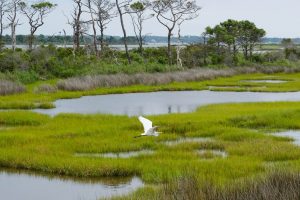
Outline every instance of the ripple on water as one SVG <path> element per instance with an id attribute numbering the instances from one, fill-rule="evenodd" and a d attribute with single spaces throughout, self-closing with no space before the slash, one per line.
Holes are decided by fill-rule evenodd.
<path id="1" fill-rule="evenodd" d="M 120 195 L 125 195 L 135 191 L 135 190 L 144 186 L 143 182 L 138 177 L 124 178 L 86 179 L 77 179 L 55 176 L 50 176 L 18 171 L 4 170 L 0 170 L 0 195 L 1 199 L 18 200 L 57 200 L 96 200 L 100 198 L 108 198 Z"/>
<path id="2" fill-rule="evenodd" d="M 101 158 L 127 158 L 136 157 L 142 155 L 149 155 L 154 154 L 154 151 L 150 150 L 144 150 L 140 151 L 135 151 L 127 152 L 109 153 L 76 153 L 75 156 L 80 157 L 84 157 Z"/>

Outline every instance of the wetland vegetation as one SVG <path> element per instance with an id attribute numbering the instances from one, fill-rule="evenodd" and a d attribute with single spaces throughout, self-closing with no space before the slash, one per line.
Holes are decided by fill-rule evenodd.
<path id="1" fill-rule="evenodd" d="M 259 187 L 265 183 L 269 183 L 265 186 L 272 188 L 279 184 L 292 185 L 286 188 L 287 193 L 297 187 L 300 151 L 298 147 L 293 145 L 292 139 L 285 137 L 278 137 L 268 134 L 286 130 L 300 130 L 300 104 L 296 102 L 274 102 L 272 103 L 252 103 L 209 105 L 202 107 L 191 113 L 149 116 L 152 121 L 161 127 L 162 134 L 156 138 L 145 138 L 139 139 L 133 138 L 143 130 L 136 117 L 119 116 L 99 114 L 93 115 L 69 114 L 60 114 L 53 117 L 24 110 L 6 111 L 0 112 L 0 166 L 5 168 L 22 169 L 53 174 L 81 177 L 115 177 L 140 176 L 146 186 L 124 199 L 151 199 L 155 198 L 184 199 L 189 195 L 206 199 L 226 199 L 226 195 L 236 194 L 232 199 L 239 199 L 254 187 L 266 191 L 271 189 Z M 25 93 L 5 96 L 1 97 L 2 102 L 11 102 L 26 98 L 31 104 L 36 104 L 36 100 L 44 101 L 48 103 L 57 98 L 67 98 L 90 94 L 103 94 L 114 91 L 117 93 L 145 91 L 193 89 L 197 90 L 206 89 L 210 86 L 236 86 L 240 88 L 229 88 L 235 91 L 265 91 L 269 92 L 298 91 L 299 85 L 299 74 L 259 74 L 241 75 L 204 81 L 175 83 L 163 85 L 146 86 L 138 85 L 122 87 L 101 88 L 93 90 L 72 92 L 59 90 L 41 94 L 34 92 L 35 88 L 46 83 L 41 82 L 27 85 Z M 88 156 L 93 155 L 123 154 L 127 152 L 138 152 L 140 151 L 153 152 L 129 157 Z M 242 81 L 242 80 L 286 80 L 287 82 L 275 83 Z M 175 145 L 167 145 L 171 141 L 179 141 L 183 138 L 196 138 L 180 142 Z M 226 185 L 237 185 L 242 181 L 246 188 L 238 186 L 232 188 Z M 209 182 L 212 188 L 206 188 L 209 192 L 205 193 L 205 188 Z M 181 190 L 175 189 L 183 185 L 189 187 Z M 215 190 L 212 197 L 198 195 L 207 195 Z M 216 155 L 212 152 L 223 152 L 222 156 Z M 55 81 L 45 81 L 49 84 L 55 85 Z M 290 173 L 282 174 L 280 169 Z M 279 170 L 278 174 L 271 173 L 275 170 Z M 277 177 L 282 178 L 274 182 Z"/>
<path id="2" fill-rule="evenodd" d="M 63 29 L 64 36 L 39 36 L 36 41 L 36 31 L 45 24 L 44 20 L 58 5 L 47 1 L 31 2 L 18 0 L 0 1 L 0 187 L 0 198 L 10 190 L 9 181 L 20 183 L 20 177 L 29 188 L 23 195 L 35 194 L 35 186 L 46 182 L 45 193 L 54 193 L 65 200 L 64 193 L 50 191 L 79 184 L 79 189 L 86 193 L 82 198 L 110 198 L 118 200 L 134 199 L 203 200 L 295 200 L 300 198 L 300 149 L 299 145 L 300 115 L 300 99 L 296 96 L 300 90 L 300 47 L 291 39 L 282 39 L 281 44 L 262 44 L 267 31 L 246 20 L 227 20 L 215 26 L 206 28 L 199 43 L 185 43 L 181 34 L 181 24 L 197 18 L 200 8 L 195 1 L 183 0 L 129 1 L 117 0 L 113 3 L 109 0 L 72 0 L 73 11 L 67 20 L 74 34 L 69 37 Z M 134 137 L 140 135 L 142 128 L 135 115 L 140 114 L 145 105 L 140 105 L 135 113 L 119 111 L 130 106 L 122 103 L 124 96 L 132 96 L 126 100 L 132 103 L 141 102 L 145 104 L 163 98 L 169 108 L 161 112 L 156 104 L 150 104 L 151 112 L 145 112 L 162 133 L 157 137 Z M 144 22 L 152 17 L 163 27 L 167 37 L 166 46 L 145 48 Z M 104 34 L 112 18 L 118 16 L 123 35 L 116 40 Z M 16 34 L 21 14 L 28 22 L 30 32 L 27 37 Z M 110 111 L 96 114 L 97 103 L 105 100 L 118 109 L 118 113 Z M 75 113 L 58 112 L 51 115 L 59 101 L 65 101 Z M 135 35 L 128 38 L 124 21 L 131 20 Z M 117 50 L 108 46 L 118 42 L 124 43 L 124 50 Z M 86 105 L 68 103 L 79 97 L 86 100 Z M 15 46 L 20 42 L 28 42 L 28 49 Z M 85 110 L 89 107 L 94 112 L 78 112 L 73 106 Z M 238 93 L 238 99 L 227 101 L 227 97 Z M 9 26 L 12 35 L 3 36 L 3 32 Z M 219 94 L 206 100 L 204 94 Z M 137 48 L 129 49 L 127 44 L 137 44 Z M 88 190 L 96 184 L 101 190 Z M 5 48 L 3 41 L 11 44 L 11 48 Z M 49 111 L 50 115 L 38 113 L 42 111 Z M 173 106 L 177 106 L 177 113 L 172 112 Z M 53 41 L 59 41 L 59 46 L 54 46 Z M 98 182 L 99 178 L 111 181 Z M 113 196 L 114 191 L 123 196 Z M 47 198 L 29 197 L 34 200 Z M 188 108 L 180 109 L 182 103 Z M 97 194 L 104 190 L 105 196 Z M 73 46 L 66 47 L 71 41 Z"/>

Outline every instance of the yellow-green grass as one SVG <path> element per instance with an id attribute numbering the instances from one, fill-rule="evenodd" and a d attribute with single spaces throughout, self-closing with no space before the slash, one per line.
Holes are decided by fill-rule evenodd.
<path id="1" fill-rule="evenodd" d="M 300 148 L 293 146 L 289 139 L 273 137 L 264 132 L 286 129 L 300 129 L 300 103 L 259 103 L 257 104 L 229 104 L 208 106 L 200 108 L 195 113 L 154 116 L 148 117 L 160 126 L 163 133 L 160 137 L 133 138 L 142 131 L 141 125 L 135 117 L 105 115 L 81 115 L 69 114 L 61 115 L 51 118 L 44 115 L 23 111 L 14 111 L 0 112 L 0 126 L 6 128 L 0 129 L 0 167 L 28 169 L 36 171 L 75 176 L 119 176 L 138 175 L 148 184 L 163 183 L 183 174 L 188 171 L 194 171 L 201 181 L 208 179 L 218 184 L 267 172 L 270 168 L 283 166 L 287 169 L 300 169 Z M 149 155 L 143 155 L 132 158 L 104 158 L 80 157 L 74 155 L 77 153 L 99 153 L 137 151 L 146 149 L 152 150 L 156 153 Z M 201 143 L 192 142 L 171 146 L 164 145 L 163 141 L 181 137 L 209 137 L 213 140 Z M 207 159 L 196 153 L 200 149 L 220 149 L 225 151 L 230 155 L 226 158 Z"/>
<path id="2" fill-rule="evenodd" d="M 262 74 L 251 74 L 241 75 L 225 78 L 218 78 L 214 80 L 194 82 L 183 82 L 179 83 L 177 82 L 164 85 L 156 85 L 152 86 L 138 85 L 128 86 L 124 87 L 100 88 L 94 90 L 84 91 L 75 91 L 73 92 L 60 90 L 48 93 L 45 92 L 37 93 L 37 89 L 40 85 L 49 84 L 55 85 L 58 80 L 39 82 L 32 84 L 26 86 L 27 90 L 25 93 L 6 96 L 0 96 L 0 109 L 21 109 L 44 108 L 53 108 L 53 102 L 58 99 L 73 98 L 89 95 L 97 95 L 121 93 L 151 92 L 158 91 L 194 90 L 232 91 L 238 91 L 242 92 L 246 91 L 261 92 L 279 92 L 300 91 L 300 73 L 295 73 L 293 74 L 274 74 L 270 75 Z M 243 80 L 266 80 L 264 79 L 273 80 L 285 80 L 288 82 L 280 83 L 262 83 L 248 82 Z"/>
<path id="3" fill-rule="evenodd" d="M 149 195 L 158 189 L 152 185 L 157 184 L 159 189 L 161 184 L 171 181 L 190 172 L 195 173 L 200 184 L 208 180 L 217 185 L 223 185 L 230 182 L 264 174 L 274 169 L 295 170 L 300 171 L 300 148 L 293 145 L 291 139 L 275 137 L 265 133 L 289 129 L 300 129 L 300 102 L 279 102 L 277 103 L 254 103 L 211 105 L 199 108 L 195 113 L 149 116 L 160 128 L 163 134 L 159 137 L 133 138 L 142 132 L 142 128 L 136 117 L 105 115 L 62 114 L 52 118 L 48 116 L 26 111 L 10 111 L 0 112 L 0 167 L 27 169 L 34 171 L 85 177 L 116 176 L 139 175 L 147 185 L 146 189 L 139 190 L 135 195 Z M 300 91 L 300 74 L 252 74 L 217 79 L 208 81 L 175 83 L 157 86 L 145 86 L 139 85 L 114 88 L 101 88 L 89 91 L 73 92 L 60 91 L 48 93 L 36 93 L 36 88 L 43 84 L 56 84 L 57 80 L 36 83 L 27 86 L 27 93 L 0 97 L 0 108 L 19 108 L 26 109 L 38 107 L 51 107 L 54 100 L 64 98 L 72 98 L 89 95 L 135 92 L 146 92 L 166 90 L 202 90 L 209 89 L 214 90 L 276 92 Z M 75 153 L 101 153 L 138 151 L 141 150 L 153 150 L 154 154 L 128 158 L 108 158 L 78 157 Z M 165 145 L 164 141 L 178 139 L 182 137 L 209 137 L 212 141 L 186 143 L 170 146 Z M 202 156 L 196 153 L 202 149 L 210 149 L 223 150 L 229 154 L 228 158 Z M 242 80 L 266 80 L 287 80 L 284 84 L 246 82 Z"/>

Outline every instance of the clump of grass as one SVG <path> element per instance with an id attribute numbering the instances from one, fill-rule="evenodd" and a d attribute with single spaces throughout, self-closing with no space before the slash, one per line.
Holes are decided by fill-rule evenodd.
<path id="1" fill-rule="evenodd" d="M 173 182 L 164 184 L 163 187 L 161 197 L 166 200 L 177 200 L 182 199 L 182 200 L 186 199 L 191 200 L 196 200 L 201 199 L 201 189 L 197 179 L 196 176 L 186 175 L 188 176 L 183 176 L 178 178 L 174 181 Z"/>
<path id="2" fill-rule="evenodd" d="M 57 90 L 57 87 L 49 84 L 44 84 L 40 85 L 36 88 L 35 88 L 34 92 L 37 93 L 53 93 L 57 92 L 58 88 Z"/>
<path id="3" fill-rule="evenodd" d="M 17 83 L 7 80 L 0 80 L 0 95 L 9 95 L 19 93 L 21 93 L 25 91 L 25 87 Z"/>
<path id="4" fill-rule="evenodd" d="M 181 177 L 171 183 L 164 184 L 162 191 L 159 198 L 169 200 L 215 200 L 296 200 L 300 199 L 300 173 L 274 172 L 263 178 L 249 180 L 239 181 L 234 184 L 225 186 L 221 188 L 210 183 L 206 183 L 201 187 L 195 176 L 187 176 Z"/>
<path id="5" fill-rule="evenodd" d="M 41 103 L 37 105 L 36 104 L 36 108 L 45 109 L 50 109 L 55 108 L 55 105 L 53 103 L 47 102 L 43 102 L 45 103 Z"/>
<path id="6" fill-rule="evenodd" d="M 2 111 L 0 117 L 0 125 L 13 126 L 35 126 L 40 125 L 45 123 L 49 118 L 48 116 L 31 112 L 21 111 Z"/>
<path id="7" fill-rule="evenodd" d="M 148 73 L 128 75 L 126 74 L 104 75 L 91 76 L 77 77 L 59 81 L 57 85 L 59 89 L 70 91 L 80 91 L 89 90 L 102 87 L 117 87 L 122 86 L 137 85 L 141 84 L 146 85 L 161 85 L 170 83 L 175 82 L 182 82 L 193 81 L 208 80 L 213 79 L 217 77 L 224 77 L 231 76 L 235 74 L 235 70 L 223 70 L 201 69 L 196 70 L 190 70 L 178 72 L 166 73 L 154 73 L 152 74 Z"/>

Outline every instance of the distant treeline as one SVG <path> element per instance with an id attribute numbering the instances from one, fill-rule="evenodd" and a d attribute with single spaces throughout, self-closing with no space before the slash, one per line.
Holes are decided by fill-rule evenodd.
<path id="1" fill-rule="evenodd" d="M 281 44 L 281 43 L 284 38 L 263 38 L 262 41 L 262 43 L 279 44 Z M 292 38 L 293 43 L 296 44 L 300 44 L 300 38 Z"/>
<path id="2" fill-rule="evenodd" d="M 69 45 L 73 44 L 73 36 L 69 35 L 65 36 L 59 35 L 39 35 L 35 37 L 35 43 L 38 44 L 57 44 L 61 45 L 65 44 Z M 144 42 L 145 43 L 167 43 L 167 37 L 161 36 L 146 36 Z M 124 38 L 123 37 L 115 36 L 105 36 L 105 40 L 107 44 L 115 45 L 119 44 L 123 44 L 124 40 Z M 204 40 L 200 37 L 196 36 L 183 36 L 180 40 L 184 42 L 182 43 L 191 44 L 199 43 Z M 19 45 L 28 44 L 28 36 L 26 35 L 18 35 L 16 36 L 17 44 Z M 80 39 L 81 44 L 90 44 L 93 42 L 93 38 L 88 36 L 85 36 Z M 128 44 L 138 44 L 138 39 L 134 36 L 131 36 L 127 37 Z M 11 36 L 9 35 L 5 35 L 4 37 L 3 35 L 3 40 L 4 44 L 9 45 L 11 44 Z M 172 38 L 172 43 L 177 43 L 178 39 L 176 37 Z"/>
<path id="3" fill-rule="evenodd" d="M 53 36 L 45 35 L 37 35 L 36 38 L 35 43 L 38 44 L 56 44 L 61 45 L 65 44 L 69 45 L 73 44 L 73 37 L 69 35 L 65 36 L 59 35 L 51 35 Z M 182 36 L 181 41 L 186 44 L 192 44 L 203 43 L 203 37 L 197 36 Z M 146 44 L 151 43 L 167 43 L 167 37 L 161 36 L 146 36 L 144 41 Z M 123 37 L 117 36 L 105 36 L 105 40 L 107 44 L 114 45 L 123 44 L 124 40 Z M 261 43 L 268 44 L 279 44 L 282 42 L 283 38 L 263 38 L 261 42 Z M 27 37 L 29 36 L 25 35 L 17 35 L 16 37 L 18 46 L 19 45 L 23 45 L 28 44 Z M 85 37 L 81 37 L 81 43 L 91 44 L 93 41 L 92 37 L 86 36 Z M 3 40 L 4 44 L 9 45 L 11 44 L 11 38 L 9 35 L 5 35 L 4 37 L 3 35 Z M 131 44 L 138 44 L 137 38 L 133 36 L 129 36 L 128 39 L 128 43 Z M 300 38 L 294 38 L 292 39 L 295 44 L 300 44 Z M 177 43 L 178 39 L 176 37 L 172 38 L 172 43 Z"/>

